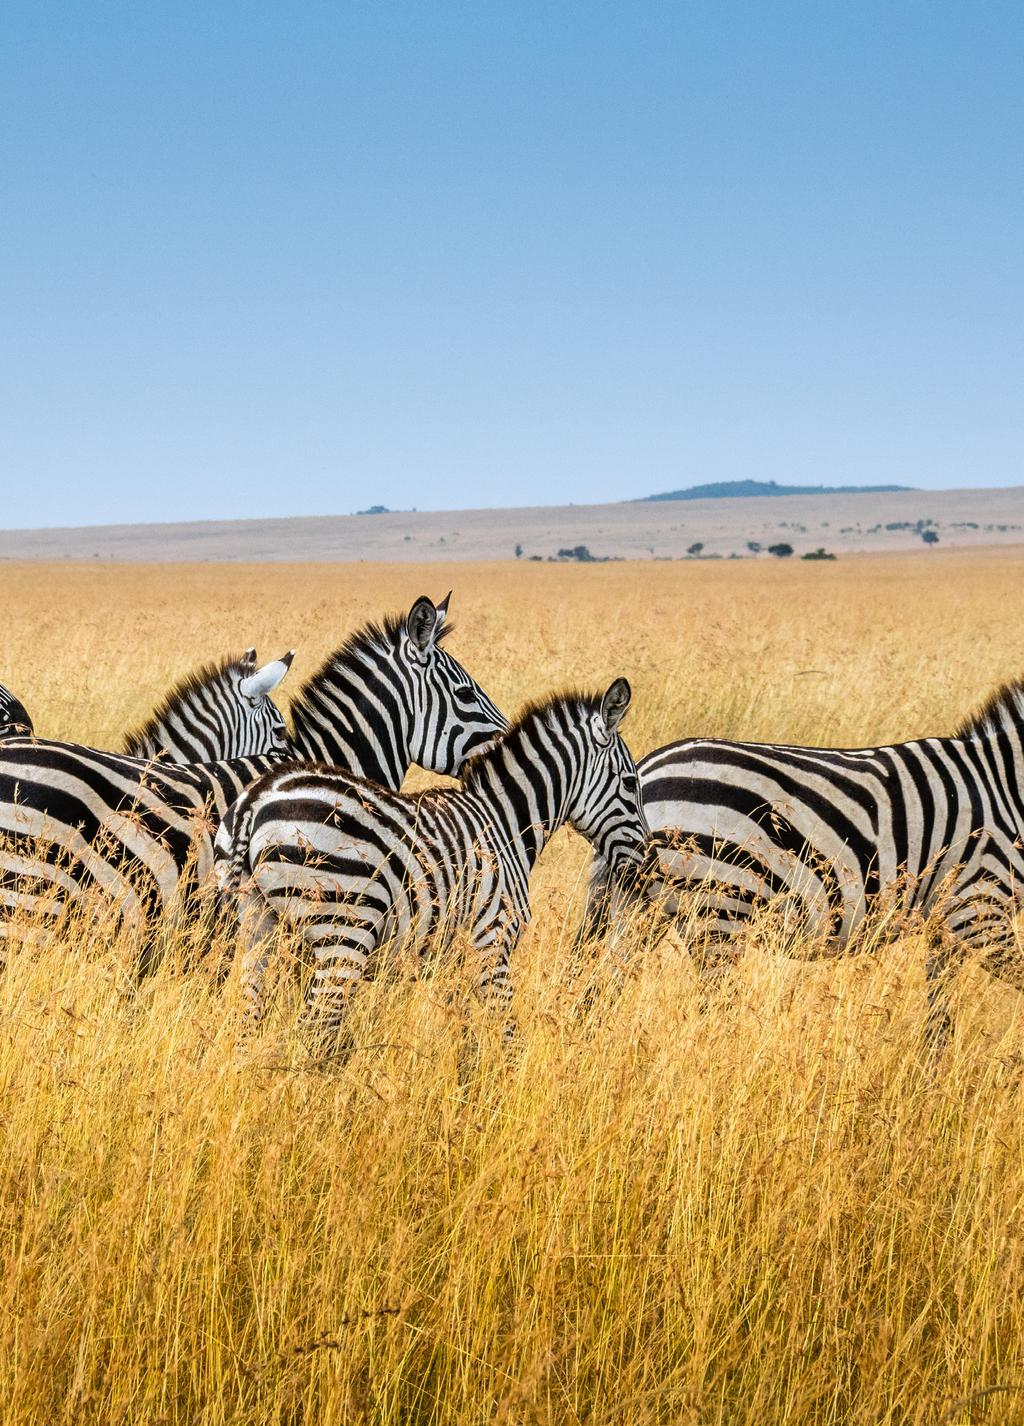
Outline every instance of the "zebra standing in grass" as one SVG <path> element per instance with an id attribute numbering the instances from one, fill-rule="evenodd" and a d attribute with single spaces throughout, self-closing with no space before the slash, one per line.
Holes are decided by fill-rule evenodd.
<path id="1" fill-rule="evenodd" d="M 16 696 L 0 683 L 0 737 L 32 735 L 33 729 L 32 721 L 24 706 Z"/>
<path id="2" fill-rule="evenodd" d="M 636 860 L 647 834 L 634 763 L 617 729 L 631 701 L 628 682 L 618 678 L 602 697 L 563 695 L 529 708 L 499 742 L 470 761 L 460 786 L 404 796 L 339 773 L 297 767 L 273 772 L 254 784 L 227 813 L 216 836 L 217 872 L 222 891 L 238 898 L 243 982 L 251 1019 L 258 1015 L 272 931 L 279 920 L 296 924 L 315 964 L 305 1022 L 325 1034 L 340 1028 L 348 992 L 363 975 L 372 954 L 386 941 L 408 941 L 422 952 L 429 943 L 446 943 L 463 927 L 480 957 L 478 988 L 487 1000 L 505 1006 L 510 999 L 509 956 L 529 919 L 529 879 L 534 863 L 553 832 L 567 822 L 584 835 L 614 872 Z"/>
<path id="3" fill-rule="evenodd" d="M 13 739 L 0 742 L 0 940 L 4 936 L 3 911 L 26 907 L 53 912 L 94 893 L 116 903 L 128 919 L 150 919 L 187 901 L 213 868 L 213 834 L 228 805 L 254 780 L 281 761 L 282 754 L 305 759 L 325 758 L 397 788 L 414 760 L 440 773 L 458 773 L 466 757 L 496 737 L 506 720 L 458 662 L 442 647 L 448 599 L 437 607 L 421 597 L 406 616 L 367 626 L 339 649 L 303 687 L 295 703 L 295 738 L 286 741 L 279 713 L 273 739 L 255 756 L 225 758 L 179 767 L 153 754 L 181 729 L 189 747 L 198 744 L 202 721 L 179 706 L 182 701 L 208 711 L 205 682 L 183 686 L 180 700 L 170 699 L 126 745 L 146 756 L 105 753 L 72 745 Z M 244 699 L 267 694 L 272 666 L 237 686 Z M 283 660 L 277 663 L 278 679 L 287 670 Z"/>
<path id="4" fill-rule="evenodd" d="M 51 918 L 67 905 L 97 893 L 116 902 L 125 916 L 153 914 L 178 881 L 194 848 L 198 825 L 211 807 L 223 810 L 255 776 L 290 750 L 284 719 L 269 695 L 289 670 L 292 652 L 258 670 L 252 648 L 239 658 L 208 666 L 178 683 L 143 727 L 125 737 L 123 753 L 109 753 L 79 745 L 26 737 L 10 737 L 0 742 L 0 944 L 7 938 L 4 922 L 15 908 L 32 908 Z M 220 760 L 192 766 L 195 756 Z"/>
<path id="5" fill-rule="evenodd" d="M 648 754 L 637 766 L 658 864 L 655 884 L 672 911 L 681 892 L 694 891 L 709 943 L 704 959 L 709 967 L 738 950 L 737 941 L 756 907 L 779 902 L 799 927 L 837 947 L 848 946 L 870 909 L 885 904 L 901 916 L 937 914 L 927 965 L 932 1034 L 946 1031 L 948 1021 L 941 978 L 957 948 L 977 950 L 991 972 L 1024 990 L 1024 964 L 1012 924 L 1024 878 L 1024 681 L 1005 685 L 953 735 L 876 748 L 841 750 L 704 740 L 679 741 Z M 609 870 L 596 862 L 591 887 L 590 928 L 597 929 L 608 909 Z"/>

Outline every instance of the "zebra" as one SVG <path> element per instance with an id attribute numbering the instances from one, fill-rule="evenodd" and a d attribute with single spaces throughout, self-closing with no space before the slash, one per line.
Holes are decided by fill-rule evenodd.
<path id="1" fill-rule="evenodd" d="M 662 896 L 667 912 L 677 911 L 681 892 L 697 891 L 694 907 L 707 942 L 701 957 L 703 970 L 716 970 L 735 958 L 744 929 L 757 908 L 775 902 L 796 925 L 835 949 L 853 950 L 869 910 L 887 908 L 902 922 L 913 913 L 931 921 L 926 965 L 930 1040 L 941 1041 L 950 1030 L 944 975 L 958 955 L 976 950 L 991 973 L 1024 990 L 1024 968 L 1013 926 L 1024 876 L 1024 680 L 1001 686 L 953 735 L 872 748 L 832 749 L 698 739 L 676 742 L 647 754 L 637 765 L 645 808 L 653 832 L 647 855 L 649 894 Z M 608 920 L 615 874 L 597 858 L 593 866 L 586 933 L 598 932 Z"/>
<path id="2" fill-rule="evenodd" d="M 31 735 L 33 731 L 32 721 L 22 702 L 4 685 L 0 684 L 0 738 L 19 735 Z"/>
<path id="3" fill-rule="evenodd" d="M 118 898 L 123 915 L 132 916 L 155 907 L 161 889 L 181 875 L 193 844 L 196 819 L 210 801 L 223 807 L 275 758 L 280 759 L 290 748 L 284 717 L 269 696 L 290 669 L 294 650 L 258 669 L 254 648 L 239 657 L 208 665 L 178 682 L 143 726 L 125 736 L 121 754 L 27 736 L 11 736 L 0 741 L 0 943 L 7 939 L 3 913 L 30 905 L 54 915 L 62 905 L 101 890 Z M 143 866 L 154 876 L 147 887 Z"/>
<path id="4" fill-rule="evenodd" d="M 628 681 L 619 677 L 602 696 L 565 693 L 528 707 L 501 740 L 469 761 L 459 786 L 403 795 L 340 772 L 298 767 L 276 770 L 253 784 L 224 817 L 215 840 L 218 883 L 226 899 L 235 901 L 239 927 L 239 951 L 247 1022 L 258 1021 L 273 929 L 280 923 L 293 924 L 315 963 L 302 1020 L 321 1039 L 339 1033 L 348 997 L 380 946 L 405 943 L 423 954 L 429 946 L 447 946 L 461 929 L 480 958 L 477 991 L 487 1003 L 507 1008 L 512 994 L 508 959 L 530 917 L 528 879 L 550 835 L 567 822 L 585 837 L 615 873 L 637 858 L 649 832 L 642 808 L 635 765 L 618 730 L 632 698 Z"/>
<path id="5" fill-rule="evenodd" d="M 195 726 L 167 703 L 126 744 L 145 756 L 101 752 L 73 745 L 21 739 L 0 741 L 0 875 L 0 940 L 4 935 L 4 914 L 22 906 L 55 912 L 95 893 L 118 905 L 125 919 L 153 922 L 159 914 L 190 906 L 213 867 L 213 834 L 228 807 L 248 785 L 283 759 L 326 759 L 397 788 L 414 760 L 440 773 L 458 773 L 465 759 L 505 729 L 505 717 L 446 649 L 448 597 L 437 606 L 421 596 L 406 615 L 367 625 L 340 647 L 302 687 L 294 705 L 295 735 L 255 754 L 178 766 L 152 752 L 155 745 L 187 725 L 190 746 L 199 736 Z M 152 963 L 152 936 L 144 937 L 142 970 Z"/>
<path id="6" fill-rule="evenodd" d="M 289 750 L 287 730 L 282 715 L 268 696 L 289 670 L 295 650 L 257 670 L 255 649 L 250 647 L 239 659 L 226 658 L 218 664 L 206 664 L 177 683 L 143 726 L 125 736 L 120 750 L 129 757 L 160 758 L 177 763 L 205 762 L 223 758 Z M 33 735 L 33 723 L 20 701 L 0 684 L 0 737 Z"/>
<path id="7" fill-rule="evenodd" d="M 249 648 L 238 661 L 228 659 L 217 665 L 206 665 L 177 683 L 143 725 L 125 735 L 121 751 L 128 757 L 147 760 L 160 759 L 183 765 L 258 755 L 286 753 L 291 748 L 284 718 L 269 696 L 285 677 L 294 659 L 294 650 L 258 669 L 255 648 Z"/>

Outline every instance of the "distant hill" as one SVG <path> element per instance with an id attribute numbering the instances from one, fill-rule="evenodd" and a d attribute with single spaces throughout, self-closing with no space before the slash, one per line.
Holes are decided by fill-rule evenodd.
<path id="1" fill-rule="evenodd" d="M 697 499 L 772 496 L 875 494 L 908 491 L 915 488 L 901 485 L 889 484 L 866 486 L 841 486 L 837 487 L 781 485 L 773 481 L 740 480 L 740 481 L 716 482 L 694 486 L 684 489 L 641 497 L 645 501 L 691 500 Z"/>

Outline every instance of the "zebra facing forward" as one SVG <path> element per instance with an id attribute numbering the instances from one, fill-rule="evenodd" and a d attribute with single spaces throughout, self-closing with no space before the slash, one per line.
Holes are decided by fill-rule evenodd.
<path id="1" fill-rule="evenodd" d="M 951 737 L 935 737 L 884 747 L 850 750 L 697 740 L 674 743 L 648 754 L 638 765 L 645 810 L 653 832 L 651 850 L 659 864 L 653 883 L 671 913 L 684 891 L 698 892 L 693 904 L 709 937 L 703 963 L 709 968 L 739 951 L 738 940 L 755 909 L 774 900 L 805 931 L 839 947 L 848 946 L 871 908 L 887 904 L 901 916 L 936 913 L 939 933 L 931 936 L 927 967 L 932 1035 L 949 1025 L 941 976 L 958 948 L 977 950 L 991 972 L 1024 990 L 1024 967 L 1012 923 L 1024 877 L 1024 681 L 1005 685 Z M 594 865 L 588 923 L 593 931 L 606 919 L 614 876 L 598 861 Z"/>
<path id="2" fill-rule="evenodd" d="M 31 718 L 21 701 L 9 690 L 0 683 L 0 737 L 32 735 L 33 729 Z"/>
<path id="3" fill-rule="evenodd" d="M 469 762 L 460 786 L 404 796 L 328 770 L 293 768 L 273 772 L 252 786 L 226 814 L 216 838 L 217 874 L 223 893 L 237 897 L 242 978 L 250 1019 L 258 1016 L 273 929 L 280 920 L 296 926 L 315 963 L 304 1022 L 324 1035 L 341 1027 L 348 993 L 364 974 L 371 955 L 386 941 L 407 942 L 421 952 L 464 929 L 480 959 L 477 987 L 487 1001 L 506 1006 L 511 996 L 509 956 L 529 919 L 529 879 L 534 863 L 553 832 L 567 822 L 587 838 L 614 872 L 636 860 L 647 834 L 634 763 L 618 731 L 631 699 L 628 682 L 618 678 L 601 698 L 565 694 L 529 708 L 498 743 Z"/>
<path id="4" fill-rule="evenodd" d="M 283 721 L 275 708 L 274 739 L 256 756 L 227 758 L 186 766 L 62 744 L 13 739 L 0 743 L 0 941 L 4 935 L 4 916 L 20 906 L 54 915 L 67 905 L 95 894 L 117 905 L 127 920 L 150 920 L 189 901 L 213 869 L 213 834 L 228 805 L 253 781 L 281 761 L 282 753 L 301 758 L 324 757 L 397 787 L 415 759 L 441 773 L 458 773 L 465 758 L 499 734 L 506 722 L 485 693 L 441 645 L 448 600 L 437 607 L 421 597 L 406 616 L 367 626 L 343 645 L 302 688 L 296 701 L 296 736 L 285 741 Z M 190 745 L 197 739 L 196 720 L 171 698 L 128 743 L 152 752 L 185 727 Z M 182 702 L 208 709 L 204 682 L 187 681 L 179 691 Z M 260 684 L 238 684 L 244 698 L 253 698 L 268 676 Z M 153 938 L 144 939 L 143 970 L 149 963 Z"/>

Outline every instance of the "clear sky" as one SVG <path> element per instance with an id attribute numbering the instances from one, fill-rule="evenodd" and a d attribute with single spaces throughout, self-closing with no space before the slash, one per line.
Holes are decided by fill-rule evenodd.
<path id="1" fill-rule="evenodd" d="M 351 512 L 370 503 L 423 508 L 616 500 L 709 480 L 757 478 L 814 483 L 903 483 L 932 487 L 1024 484 L 1024 5 L 997 0 L 776 3 L 498 3 L 309 3 L 7 0 L 0 33 L 0 526 Z"/>

